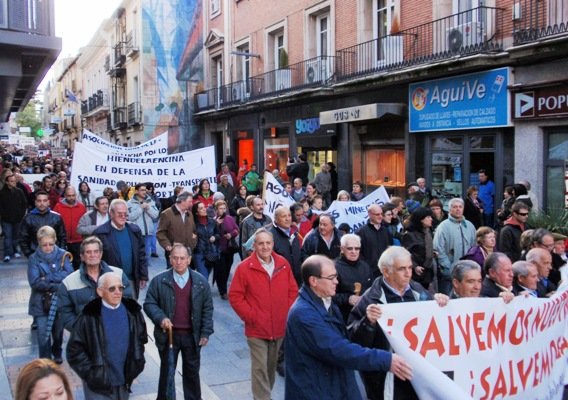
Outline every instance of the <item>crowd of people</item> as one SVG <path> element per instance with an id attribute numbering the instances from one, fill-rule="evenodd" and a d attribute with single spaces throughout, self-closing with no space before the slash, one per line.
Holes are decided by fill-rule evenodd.
<path id="1" fill-rule="evenodd" d="M 495 186 L 484 170 L 479 171 L 479 186 L 468 188 L 465 198 L 452 198 L 447 205 L 433 195 L 423 177 L 409 184 L 406 198 L 392 196 L 387 204 L 371 204 L 367 209 L 367 222 L 354 233 L 348 224 L 337 226 L 333 215 L 325 213 L 332 201 L 360 201 L 365 195 L 362 182 L 354 182 L 350 191 L 337 187 L 334 163 L 325 164 L 311 181 L 305 155 L 301 155 L 283 171 L 271 171 L 295 203 L 277 208 L 272 217 L 263 212 L 262 178 L 254 164 L 237 167 L 230 158 L 220 166 L 215 193 L 206 178 L 190 190 L 177 186 L 171 198 L 157 198 L 151 182 L 141 182 L 131 186 L 122 180 L 97 197 L 84 181 L 77 189 L 68 183 L 68 163 L 43 164 L 44 179 L 30 188 L 21 177 L 23 167 L 35 173 L 34 161 L 5 162 L 0 177 L 0 215 L 4 240 L 4 263 L 25 255 L 28 259 L 28 277 L 32 291 L 28 308 L 38 337 L 40 359 L 30 369 L 47 371 L 38 381 L 53 375 L 60 390 L 68 390 L 56 367 L 63 361 L 63 330 L 71 333 L 65 357 L 82 380 L 86 399 L 126 399 L 133 381 L 144 368 L 144 344 L 148 341 L 142 311 L 154 322 L 154 338 L 161 357 L 158 399 L 166 398 L 171 353 L 182 358 L 184 398 L 201 399 L 199 379 L 200 351 L 213 333 L 212 287 L 216 285 L 221 299 L 227 300 L 242 321 L 251 357 L 251 386 L 254 399 L 270 399 L 277 372 L 286 378 L 286 399 L 360 399 L 353 370 L 359 370 L 369 399 L 418 398 L 410 384 L 411 366 L 392 351 L 378 323 L 382 304 L 434 300 L 441 306 L 461 297 L 500 297 L 508 303 L 516 296 L 550 297 L 567 276 L 565 237 L 557 233 L 528 227 L 527 218 L 538 206 L 527 181 L 505 188 L 503 204 L 495 208 Z M 165 251 L 164 271 L 149 280 L 148 267 L 151 257 L 158 257 L 158 245 Z M 394 386 L 385 384 L 388 371 L 395 375 Z M 141 290 L 147 289 L 144 304 L 137 303 Z M 30 394 L 33 387 L 16 389 Z M 231 277 L 231 268 L 237 258 L 238 264 Z"/>

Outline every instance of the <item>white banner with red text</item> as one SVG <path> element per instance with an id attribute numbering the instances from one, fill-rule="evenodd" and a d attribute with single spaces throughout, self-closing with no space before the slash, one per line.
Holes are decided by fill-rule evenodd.
<path id="1" fill-rule="evenodd" d="M 412 384 L 421 400 L 489 399 L 520 399 L 562 400 L 564 386 L 568 381 L 568 285 L 564 285 L 549 299 L 519 296 L 507 305 L 500 299 L 478 298 L 451 299 L 446 307 L 440 307 L 433 301 L 383 305 L 383 315 L 379 322 L 395 352 L 407 359 L 413 367 Z"/>

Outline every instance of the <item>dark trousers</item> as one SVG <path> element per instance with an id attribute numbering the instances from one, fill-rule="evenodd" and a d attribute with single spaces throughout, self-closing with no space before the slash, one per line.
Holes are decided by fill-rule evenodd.
<path id="1" fill-rule="evenodd" d="M 174 332 L 173 341 L 174 362 L 177 364 L 178 355 L 181 351 L 182 361 L 183 387 L 185 400 L 201 400 L 201 393 L 199 372 L 200 364 L 200 349 L 196 344 L 192 334 L 178 334 Z M 158 393 L 157 400 L 166 399 L 166 389 L 168 369 L 168 360 L 169 346 L 159 353 L 161 360 Z"/>
<path id="2" fill-rule="evenodd" d="M 4 256 L 13 257 L 17 250 L 17 242 L 20 223 L 10 223 L 2 221 L 1 224 L 4 235 Z"/>
<path id="3" fill-rule="evenodd" d="M 220 260 L 215 264 L 214 269 L 214 281 L 216 282 L 220 295 L 227 294 L 227 284 L 231 268 L 233 262 L 234 254 L 229 252 L 220 252 Z"/>
<path id="4" fill-rule="evenodd" d="M 67 251 L 71 253 L 73 257 L 73 262 L 72 262 L 74 270 L 78 270 L 81 262 L 80 255 L 80 248 L 81 242 L 76 242 L 78 243 L 67 243 Z"/>

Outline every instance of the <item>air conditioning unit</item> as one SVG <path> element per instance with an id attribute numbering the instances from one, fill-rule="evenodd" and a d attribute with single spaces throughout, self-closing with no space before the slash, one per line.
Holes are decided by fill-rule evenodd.
<path id="1" fill-rule="evenodd" d="M 231 87 L 231 99 L 229 99 L 233 102 L 238 102 L 242 100 L 243 98 L 243 86 L 240 84 L 236 84 Z"/>
<path id="2" fill-rule="evenodd" d="M 306 62 L 305 81 L 308 84 L 320 82 L 327 80 L 330 76 L 330 72 L 329 61 L 327 58 L 317 58 Z"/>
<path id="3" fill-rule="evenodd" d="M 475 20 L 467 23 L 450 28 L 446 30 L 447 38 L 447 49 L 452 52 L 458 52 L 462 49 L 467 47 L 481 44 L 484 40 L 483 30 L 481 24 Z"/>

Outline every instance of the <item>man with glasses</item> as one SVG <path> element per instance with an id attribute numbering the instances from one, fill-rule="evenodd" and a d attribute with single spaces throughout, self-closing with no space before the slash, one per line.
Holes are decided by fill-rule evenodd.
<path id="1" fill-rule="evenodd" d="M 377 266 L 378 261 L 381 255 L 387 248 L 393 244 L 393 238 L 386 226 L 383 225 L 383 211 L 380 205 L 376 204 L 373 204 L 368 207 L 368 219 L 367 224 L 360 228 L 356 233 L 361 239 L 361 257 L 373 270 L 374 278 L 378 277 L 379 273 Z"/>
<path id="2" fill-rule="evenodd" d="M 190 248 L 174 242 L 169 255 L 171 268 L 155 276 L 150 283 L 143 307 L 145 312 L 154 324 L 154 332 L 155 344 L 159 351 L 161 360 L 158 392 L 157 399 L 166 399 L 169 359 L 168 331 L 173 329 L 173 341 L 174 361 L 176 365 L 180 351 L 182 356 L 183 388 L 185 399 L 201 400 L 201 393 L 199 372 L 200 366 L 200 353 L 201 347 L 207 345 L 209 336 L 213 333 L 213 303 L 208 282 L 202 275 L 190 269 L 191 253 Z"/>
<path id="3" fill-rule="evenodd" d="M 382 304 L 425 301 L 434 299 L 441 306 L 445 306 L 450 299 L 445 294 L 437 293 L 433 296 L 420 284 L 411 280 L 412 276 L 413 266 L 411 255 L 404 247 L 392 246 L 383 252 L 378 262 L 382 276 L 374 281 L 370 289 L 366 291 L 349 316 L 348 327 L 353 341 L 365 347 L 376 349 L 390 350 L 390 346 L 385 334 L 377 322 L 382 313 L 380 305 Z M 389 389 L 386 372 L 362 372 L 361 376 L 365 385 L 368 398 L 373 400 L 384 399 Z M 395 377 L 394 383 L 394 399 L 419 399 L 409 381 Z"/>
<path id="4" fill-rule="evenodd" d="M 336 269 L 333 261 L 323 255 L 312 255 L 302 263 L 302 274 L 303 284 L 298 297 L 289 312 L 285 342 L 287 362 L 286 367 L 285 396 L 286 400 L 336 399 L 362 399 L 355 377 L 354 370 L 391 372 L 401 380 L 406 380 L 412 377 L 412 369 L 401 356 L 382 350 L 366 348 L 349 341 L 339 308 L 332 301 L 338 282 Z M 374 304 L 369 307 L 370 318 L 376 321 L 381 312 L 378 305 Z"/>
<path id="5" fill-rule="evenodd" d="M 346 323 L 351 310 L 358 302 L 363 294 L 371 285 L 373 281 L 373 271 L 369 265 L 360 257 L 361 247 L 361 241 L 360 237 L 354 234 L 344 234 L 341 238 L 341 256 L 335 261 L 338 277 L 338 285 L 336 289 L 336 294 L 333 298 L 334 302 L 340 309 Z"/>
<path id="6" fill-rule="evenodd" d="M 106 399 L 121 400 L 128 399 L 131 385 L 136 377 L 143 371 L 145 363 L 144 346 L 147 341 L 146 325 L 140 306 L 135 300 L 123 297 L 124 286 L 120 274 L 108 271 L 99 278 L 96 290 L 98 297 L 91 301 L 85 306 L 74 327 L 67 346 L 67 358 L 71 367 L 82 380 L 85 399 Z"/>
<path id="7" fill-rule="evenodd" d="M 114 272 L 118 273 L 122 280 L 122 285 L 126 287 L 124 294 L 125 297 L 132 297 L 132 293 L 128 279 L 121 269 L 116 267 L 110 266 L 102 260 L 103 252 L 103 246 L 101 241 L 97 237 L 91 236 L 84 239 L 80 247 L 80 254 L 81 262 L 79 269 L 67 276 L 59 287 L 58 291 L 57 308 L 58 315 L 67 331 L 72 331 L 77 317 L 79 316 L 86 304 L 96 297 L 96 290 L 99 277 L 108 272 Z"/>
<path id="8" fill-rule="evenodd" d="M 552 255 L 548 249 L 538 248 L 533 248 L 527 253 L 526 260 L 536 267 L 538 274 L 538 281 L 536 287 L 538 297 L 549 297 L 556 292 L 557 286 L 549 280 L 549 276 L 552 269 Z"/>
<path id="9" fill-rule="evenodd" d="M 274 245 L 273 234 L 261 227 L 254 235 L 253 253 L 239 264 L 234 274 L 229 293 L 229 300 L 232 307 L 245 324 L 245 334 L 250 351 L 251 365 L 251 382 L 253 398 L 257 400 L 270 400 L 275 380 L 279 349 L 282 343 L 286 328 L 286 321 L 289 309 L 296 298 L 298 290 L 290 265 L 286 259 L 273 251 Z"/>
<path id="10" fill-rule="evenodd" d="M 518 201 L 513 204 L 511 211 L 511 215 L 504 223 L 504 227 L 501 229 L 499 234 L 498 249 L 507 255 L 512 262 L 515 262 L 521 259 L 521 253 L 522 251 L 520 242 L 521 234 L 526 228 L 526 224 L 530 211 L 527 205 L 522 202 Z"/>
<path id="11" fill-rule="evenodd" d="M 118 267 L 122 269 L 128 278 L 131 284 L 135 299 L 138 299 L 139 289 L 144 289 L 148 280 L 148 270 L 145 243 L 140 229 L 136 224 L 128 222 L 128 206 L 126 201 L 121 199 L 114 199 L 111 203 L 109 208 L 110 220 L 100 226 L 92 233 L 103 242 L 103 260 L 109 264 Z"/>

